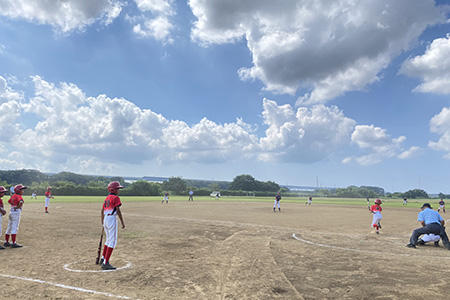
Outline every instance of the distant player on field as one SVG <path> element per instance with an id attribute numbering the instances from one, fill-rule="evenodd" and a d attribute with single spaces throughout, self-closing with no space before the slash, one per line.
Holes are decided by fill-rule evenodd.
<path id="1" fill-rule="evenodd" d="M 310 196 L 305 204 L 305 205 L 309 204 L 307 205 L 311 205 L 312 201 L 312 196 Z"/>
<path id="2" fill-rule="evenodd" d="M 1 198 L 4 196 L 7 191 L 3 186 L 0 186 L 0 236 L 2 232 L 2 216 L 6 214 L 6 210 L 4 208 L 3 202 Z M 0 246 L 0 250 L 6 249 L 4 247 Z"/>
<path id="3" fill-rule="evenodd" d="M 440 212 L 441 208 L 445 214 L 445 203 L 443 199 L 442 198 L 439 202 L 439 209 L 436 211 Z"/>
<path id="4" fill-rule="evenodd" d="M 381 206 L 382 202 L 380 199 L 376 199 L 374 202 L 375 204 L 371 206 L 370 211 L 372 213 L 373 213 L 372 227 L 374 227 L 376 231 L 375 230 L 376 234 L 379 234 L 379 229 L 381 229 L 381 225 L 380 222 L 382 218 L 381 212 L 382 210 Z"/>
<path id="5" fill-rule="evenodd" d="M 403 204 L 401 205 L 407 205 L 407 199 L 405 196 L 403 199 Z"/>
<path id="6" fill-rule="evenodd" d="M 194 193 L 191 189 L 189 192 L 189 196 L 188 201 L 195 201 L 193 199 L 193 195 Z"/>
<path id="7" fill-rule="evenodd" d="M 31 199 L 35 198 L 36 199 L 37 199 L 37 195 L 36 191 L 34 191 L 31 196 Z"/>
<path id="8" fill-rule="evenodd" d="M 273 210 L 275 213 L 276 207 L 277 206 L 278 206 L 278 210 L 281 211 L 280 204 L 281 197 L 280 192 L 277 192 L 277 196 L 276 194 L 274 205 Z"/>
<path id="9" fill-rule="evenodd" d="M 52 195 L 52 189 L 51 187 L 47 187 L 47 190 L 45 194 L 46 198 L 45 199 L 45 213 L 50 213 L 48 212 L 48 208 L 50 201 L 50 199 L 55 198 Z"/>
<path id="10" fill-rule="evenodd" d="M 120 219 L 122 226 L 123 230 L 125 226 L 120 208 L 122 204 L 118 195 L 120 190 L 124 186 L 121 186 L 119 182 L 113 180 L 108 186 L 109 194 L 105 200 L 101 212 L 101 219 L 105 234 L 106 234 L 106 241 L 104 246 L 103 253 L 100 263 L 103 270 L 112 270 L 117 269 L 111 265 L 110 266 L 109 260 L 113 251 L 113 250 L 117 243 L 117 235 L 118 231 L 117 224 L 117 215 Z"/>
<path id="11" fill-rule="evenodd" d="M 167 190 L 166 193 L 165 192 L 164 197 L 161 203 L 164 203 L 165 200 L 167 205 L 169 198 L 169 194 Z"/>

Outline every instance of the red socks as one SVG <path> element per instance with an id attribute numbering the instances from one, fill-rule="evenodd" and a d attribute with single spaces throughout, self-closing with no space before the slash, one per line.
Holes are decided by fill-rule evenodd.
<path id="1" fill-rule="evenodd" d="M 16 242 L 16 234 L 13 234 L 11 235 L 12 239 L 12 243 L 15 244 Z"/>
<path id="2" fill-rule="evenodd" d="M 108 247 L 107 249 L 105 258 L 104 263 L 108 263 L 114 248 L 112 248 Z"/>
<path id="3" fill-rule="evenodd" d="M 9 234 L 5 234 L 5 241 L 8 242 L 9 242 L 10 235 Z"/>
<path id="4" fill-rule="evenodd" d="M 114 248 L 111 248 L 105 245 L 103 251 L 104 262 L 105 264 L 109 262 L 109 260 Z"/>

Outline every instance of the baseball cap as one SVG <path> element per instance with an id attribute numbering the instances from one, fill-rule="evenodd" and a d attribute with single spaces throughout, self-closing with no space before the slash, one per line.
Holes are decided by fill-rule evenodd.
<path id="1" fill-rule="evenodd" d="M 422 209 L 426 207 L 430 208 L 431 209 L 432 208 L 430 204 L 428 203 L 424 203 L 421 208 Z"/>

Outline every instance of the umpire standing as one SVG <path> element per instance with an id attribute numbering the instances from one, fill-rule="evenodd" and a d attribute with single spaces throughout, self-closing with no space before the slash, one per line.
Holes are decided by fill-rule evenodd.
<path id="1" fill-rule="evenodd" d="M 421 223 L 422 227 L 414 230 L 411 236 L 410 241 L 406 246 L 408 247 L 415 248 L 417 244 L 419 236 L 423 234 L 428 234 L 432 233 L 440 236 L 445 247 L 450 250 L 450 243 L 447 235 L 445 231 L 445 222 L 439 213 L 433 210 L 429 203 L 424 203 L 421 208 L 422 210 L 418 215 L 418 221 Z"/>

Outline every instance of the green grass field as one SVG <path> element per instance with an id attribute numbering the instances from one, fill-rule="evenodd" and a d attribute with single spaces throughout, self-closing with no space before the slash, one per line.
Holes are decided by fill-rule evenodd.
<path id="1" fill-rule="evenodd" d="M 274 197 L 230 197 L 224 196 L 217 200 L 213 197 L 207 196 L 196 196 L 193 201 L 202 202 L 268 202 L 272 203 L 274 201 Z M 365 198 L 321 198 L 317 197 L 313 199 L 312 205 L 342 205 L 363 206 L 367 206 L 367 202 Z M 106 196 L 55 196 L 55 199 L 51 199 L 51 203 L 72 203 L 103 202 Z M 162 201 L 163 197 L 161 196 L 121 196 L 122 202 L 157 202 Z M 435 210 L 438 208 L 438 199 L 410 199 L 407 206 L 420 208 L 423 203 L 427 202 L 431 204 Z M 402 207 L 403 199 L 383 199 L 383 207 Z M 303 204 L 307 201 L 307 197 L 286 197 L 281 199 L 281 203 L 296 203 Z M 45 198 L 42 196 L 37 199 L 30 199 L 29 196 L 24 196 L 25 203 L 38 203 L 43 202 Z M 171 196 L 168 202 L 175 201 L 183 201 L 187 202 L 189 196 Z M 375 199 L 370 199 L 371 205 Z"/>

